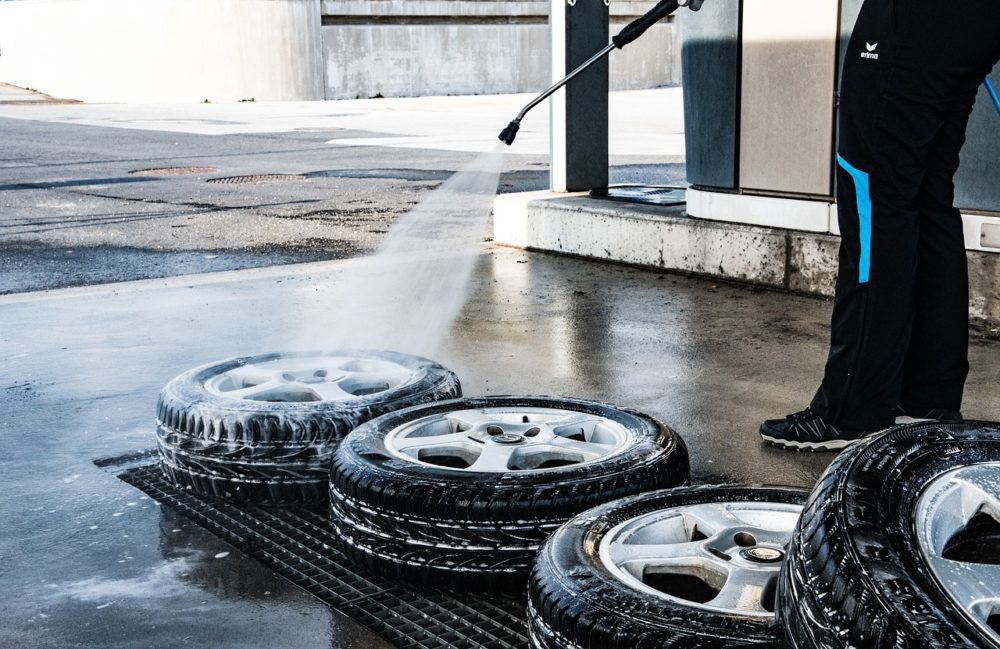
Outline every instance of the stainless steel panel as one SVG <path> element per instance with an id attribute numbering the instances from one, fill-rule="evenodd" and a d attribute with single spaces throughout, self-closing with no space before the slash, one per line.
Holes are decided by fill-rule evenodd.
<path id="1" fill-rule="evenodd" d="M 689 183 L 703 187 L 736 188 L 737 143 L 737 125 L 740 84 L 740 2 L 727 1 L 723 2 L 707 2 L 699 13 L 681 12 L 681 72 L 684 83 L 684 140 L 687 153 L 687 178 Z"/>
<path id="2" fill-rule="evenodd" d="M 831 195 L 834 129 L 834 96 L 839 26 L 838 0 L 745 0 L 743 9 L 742 90 L 740 141 L 740 184 L 741 188 L 793 194 Z"/>
<path id="3" fill-rule="evenodd" d="M 737 144 L 740 68 L 739 18 L 741 1 L 726 0 L 706 3 L 699 12 L 681 12 L 682 42 L 682 76 L 684 83 L 684 99 L 687 179 L 692 184 L 704 187 L 735 189 L 737 185 Z"/>

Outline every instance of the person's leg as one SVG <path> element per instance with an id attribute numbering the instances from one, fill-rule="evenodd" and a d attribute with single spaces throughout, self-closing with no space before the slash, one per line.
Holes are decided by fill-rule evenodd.
<path id="1" fill-rule="evenodd" d="M 914 38 L 910 24 L 898 24 L 891 3 L 879 3 L 881 24 L 874 26 L 859 18 L 846 60 L 841 95 L 840 136 L 838 147 L 838 209 L 842 238 L 840 264 L 831 327 L 831 346 L 822 383 L 811 404 L 812 410 L 830 425 L 853 431 L 875 431 L 891 424 L 902 383 L 903 363 L 911 331 L 919 233 L 917 201 L 930 148 L 942 123 L 937 111 L 925 102 L 899 100 L 897 94 L 901 73 L 907 69 L 907 40 Z M 878 52 L 879 59 L 861 56 Z"/>
<path id="2" fill-rule="evenodd" d="M 764 440 L 788 448 L 837 449 L 866 433 L 891 425 L 903 385 L 904 366 L 913 324 L 920 231 L 919 199 L 934 145 L 947 122 L 943 106 L 955 106 L 955 93 L 960 84 L 967 82 L 978 52 L 994 48 L 999 34 L 981 25 L 995 26 L 1000 15 L 1000 4 L 986 0 L 970 0 L 959 7 L 946 9 L 928 0 L 866 1 L 849 47 L 841 95 L 838 206 L 843 236 L 829 356 L 824 379 L 809 409 L 783 420 L 770 420 L 760 427 Z"/>
<path id="3" fill-rule="evenodd" d="M 964 142 L 971 102 L 964 102 L 949 116 L 933 145 L 927 171 L 918 198 L 920 225 L 913 328 L 904 367 L 903 386 L 899 401 L 901 413 L 919 417 L 935 411 L 959 411 L 968 369 L 968 270 L 961 213 L 954 206 L 954 177 L 959 165 L 959 153 Z"/>
<path id="4" fill-rule="evenodd" d="M 957 84 L 952 108 L 946 111 L 944 124 L 932 146 L 926 172 L 917 201 L 921 217 L 913 329 L 904 368 L 903 388 L 899 401 L 900 413 L 915 417 L 944 416 L 959 419 L 965 380 L 968 373 L 968 270 L 961 213 L 954 205 L 954 176 L 958 169 L 971 109 L 983 77 L 990 71 L 1000 58 L 1000 36 L 995 29 L 995 46 L 991 51 L 986 40 L 984 49 L 972 51 L 966 64 L 972 68 L 968 78 Z M 993 20 L 1000 20 L 999 10 Z"/>
<path id="5" fill-rule="evenodd" d="M 787 448 L 806 450 L 830 450 L 845 447 L 851 440 L 891 423 L 896 396 L 885 392 L 901 382 L 902 358 L 893 368 L 890 357 L 893 346 L 903 346 L 898 353 L 902 357 L 909 331 L 915 269 L 918 216 L 913 206 L 920 182 L 919 162 L 895 169 L 884 163 L 885 134 L 881 128 L 890 107 L 886 99 L 896 61 L 899 33 L 893 3 L 871 0 L 864 3 L 847 50 L 840 96 L 839 137 L 836 176 L 841 241 L 837 283 L 832 319 L 830 350 L 823 381 L 809 409 L 782 420 L 769 420 L 761 426 L 760 434 L 766 442 Z M 915 136 L 937 129 L 933 124 L 912 131 Z M 891 329 L 893 339 L 886 350 L 886 331 Z M 886 324 L 886 314 L 896 316 Z M 926 148 L 926 141 L 914 148 Z"/>

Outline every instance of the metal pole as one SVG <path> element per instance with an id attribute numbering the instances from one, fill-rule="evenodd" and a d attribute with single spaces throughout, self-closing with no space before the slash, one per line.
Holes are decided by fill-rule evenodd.
<path id="1" fill-rule="evenodd" d="M 564 88 L 553 88 L 551 107 L 551 186 L 553 191 L 566 192 L 606 188 L 608 184 L 608 146 L 609 64 L 605 56 L 613 45 L 609 45 L 609 9 L 604 0 L 551 0 L 552 76 L 554 84 L 576 71 L 579 80 Z M 596 58 L 590 67 L 577 71 L 584 63 Z"/>

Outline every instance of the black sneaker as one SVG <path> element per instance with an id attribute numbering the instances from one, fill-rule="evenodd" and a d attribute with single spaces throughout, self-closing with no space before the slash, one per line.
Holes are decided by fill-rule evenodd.
<path id="1" fill-rule="evenodd" d="M 939 421 L 943 422 L 956 423 L 964 421 L 964 417 L 959 410 L 937 409 L 925 409 L 905 407 L 897 405 L 895 409 L 895 424 L 899 425 L 918 422 L 931 421 Z"/>
<path id="2" fill-rule="evenodd" d="M 759 433 L 766 443 L 788 450 L 803 451 L 833 451 L 842 449 L 854 442 L 877 431 L 851 430 L 836 427 L 823 420 L 817 413 L 808 408 L 802 411 L 789 415 L 783 419 L 766 420 L 760 427 Z"/>

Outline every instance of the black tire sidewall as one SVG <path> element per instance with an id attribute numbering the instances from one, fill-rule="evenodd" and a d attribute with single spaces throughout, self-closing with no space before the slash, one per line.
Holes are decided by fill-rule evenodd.
<path id="1" fill-rule="evenodd" d="M 852 502 L 862 505 L 846 507 L 844 521 L 850 531 L 851 560 L 865 571 L 874 591 L 881 593 L 885 603 L 915 636 L 931 643 L 940 640 L 927 634 L 941 633 L 944 619 L 960 634 L 981 642 L 970 646 L 992 646 L 952 602 L 933 575 L 921 552 L 917 539 L 915 520 L 916 507 L 927 485 L 942 474 L 964 466 L 986 462 L 1000 462 L 1000 425 L 986 422 L 967 422 L 956 425 L 917 425 L 889 433 L 871 446 L 860 449 L 853 458 L 846 480 Z M 899 567 L 900 575 L 888 570 L 867 570 L 860 543 L 882 545 L 891 555 L 892 563 Z M 874 508 L 864 506 L 873 500 L 878 505 Z M 890 472 L 885 468 L 894 465 Z"/>

